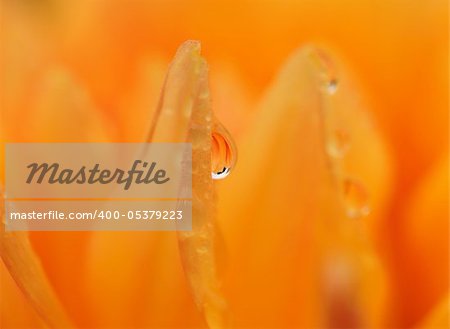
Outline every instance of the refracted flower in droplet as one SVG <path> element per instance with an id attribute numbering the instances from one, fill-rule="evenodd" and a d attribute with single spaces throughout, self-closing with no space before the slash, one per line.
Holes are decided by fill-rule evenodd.
<path id="1" fill-rule="evenodd" d="M 231 172 L 235 165 L 237 157 L 237 150 L 234 142 L 229 133 L 226 129 L 219 121 L 215 120 L 214 123 L 212 133 L 212 155 L 211 153 L 212 169 L 211 173 L 214 180 L 222 179 L 228 176 Z"/>

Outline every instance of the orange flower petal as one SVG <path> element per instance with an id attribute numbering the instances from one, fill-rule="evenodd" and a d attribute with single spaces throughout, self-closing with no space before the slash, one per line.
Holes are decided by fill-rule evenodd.
<path id="1" fill-rule="evenodd" d="M 0 202 L 0 211 L 2 218 L 0 229 L 0 253 L 3 261 L 7 268 L 19 287 L 45 323 L 51 328 L 72 328 L 71 322 L 67 316 L 47 278 L 39 261 L 30 244 L 26 233 L 22 232 L 9 232 L 5 231 L 5 222 L 3 217 L 5 212 L 4 205 L 4 198 L 2 192 Z"/>
<path id="2" fill-rule="evenodd" d="M 443 299 L 443 300 L 436 304 L 430 313 L 417 328 L 424 329 L 447 329 L 450 325 L 450 305 L 448 296 Z"/>
<path id="3" fill-rule="evenodd" d="M 60 66 L 52 66 L 43 72 L 36 85 L 36 92 L 30 96 L 31 103 L 29 115 L 22 121 L 27 130 L 27 135 L 20 140 L 38 142 L 104 142 L 116 138 L 116 129 L 96 107 L 88 92 L 67 68 Z M 90 232 L 30 232 L 30 239 L 35 250 L 39 256 L 51 282 L 68 312 L 77 324 L 85 325 L 86 310 L 85 303 L 79 301 L 87 299 L 88 292 L 83 288 L 84 281 L 85 261 Z M 14 141 L 18 140 L 10 137 Z"/>
<path id="4" fill-rule="evenodd" d="M 215 220 L 215 190 L 211 176 L 212 136 L 213 113 L 211 109 L 207 67 L 204 59 L 200 57 L 200 43 L 187 41 L 180 47 L 167 75 L 164 89 L 161 97 L 157 120 L 150 139 L 154 142 L 192 142 L 192 231 L 178 232 L 181 256 L 188 280 L 192 289 L 196 303 L 203 313 L 209 326 L 213 328 L 224 328 L 228 322 L 227 317 L 226 303 L 221 293 L 217 276 L 217 261 L 216 257 L 217 237 L 217 232 Z"/>
<path id="5" fill-rule="evenodd" d="M 226 318 L 223 298 L 220 293 L 216 270 L 215 246 L 216 242 L 216 230 L 214 220 L 214 190 L 211 177 L 211 160 L 212 112 L 209 106 L 209 93 L 207 87 L 207 73 L 206 64 L 199 54 L 200 48 L 198 42 L 186 42 L 180 47 L 167 75 L 153 127 L 148 138 L 153 142 L 192 142 L 193 152 L 193 232 L 178 232 L 179 248 L 185 272 L 196 302 L 211 328 L 223 327 Z M 187 294 L 187 288 L 180 262 L 174 232 L 136 232 L 123 234 L 100 232 L 95 232 L 92 240 L 88 273 L 89 289 L 93 294 L 91 303 L 96 315 L 97 325 L 115 325 L 199 327 L 204 325 L 197 315 L 198 311 L 192 308 L 194 304 Z M 106 294 L 110 296 L 108 303 L 103 302 Z M 117 273 L 113 277 L 108 273 Z M 147 265 L 142 268 L 142 262 Z M 183 317 L 176 315 L 182 313 Z"/>
<path id="6" fill-rule="evenodd" d="M 3 328 L 45 328 L 46 326 L 35 310 L 30 304 L 11 276 L 4 264 L 2 260 L 0 263 L 0 289 L 1 293 L 0 310 L 0 326 Z"/>
<path id="7" fill-rule="evenodd" d="M 92 232 L 91 240 L 88 246 L 85 281 L 89 296 L 87 303 L 90 310 L 90 317 L 87 327 L 137 327 L 141 328 L 166 326 L 171 327 L 198 327 L 202 324 L 188 289 L 180 262 L 176 236 L 175 232 Z M 180 317 L 178 312 L 183 312 L 184 316 Z"/>
<path id="8" fill-rule="evenodd" d="M 51 67 L 45 73 L 42 78 L 38 83 L 36 87 L 38 89 L 33 100 L 30 113 L 24 124 L 28 129 L 28 138 L 33 138 L 33 142 L 102 142 L 109 141 L 114 138 L 115 129 L 95 106 L 90 95 L 76 80 L 72 74 L 63 67 Z"/>
<path id="9" fill-rule="evenodd" d="M 396 259 L 402 260 L 395 263 L 396 277 L 399 287 L 399 301 L 401 309 L 396 311 L 402 315 L 402 320 L 405 326 L 414 324 L 440 300 L 448 293 L 449 285 L 448 279 L 449 275 L 449 215 L 448 202 L 449 188 L 448 157 L 446 153 L 431 169 L 425 176 L 409 198 L 404 211 L 405 224 L 399 232 L 396 243 L 398 254 Z"/>
<path id="10" fill-rule="evenodd" d="M 380 326 L 386 283 L 376 255 L 371 249 L 370 238 L 364 231 L 365 221 L 374 222 L 374 217 L 356 219 L 347 217 L 348 206 L 344 189 L 346 178 L 355 176 L 370 196 L 369 200 L 359 201 L 358 208 L 369 202 L 374 216 L 378 216 L 384 206 L 383 194 L 387 189 L 389 163 L 386 151 L 376 128 L 361 104 L 353 101 L 355 95 L 345 69 L 331 69 L 326 58 L 310 46 L 295 53 L 284 67 L 264 98 L 248 138 L 241 143 L 239 164 L 234 173 L 223 185 L 219 206 L 220 224 L 224 227 L 225 239 L 230 245 L 229 267 L 226 287 L 237 325 L 243 327 L 317 327 Z M 335 146 L 338 131 L 349 135 L 349 149 L 342 156 L 330 153 L 329 146 Z M 377 170 L 378 180 L 368 179 L 370 170 Z"/>

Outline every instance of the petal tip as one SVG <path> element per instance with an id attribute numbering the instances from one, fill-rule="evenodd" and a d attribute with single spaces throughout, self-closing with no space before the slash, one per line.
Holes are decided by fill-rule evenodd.
<path id="1" fill-rule="evenodd" d="M 183 53 L 187 53 L 192 54 L 199 55 L 201 50 L 201 45 L 200 41 L 196 40 L 186 40 L 180 45 L 177 51 L 177 55 Z"/>

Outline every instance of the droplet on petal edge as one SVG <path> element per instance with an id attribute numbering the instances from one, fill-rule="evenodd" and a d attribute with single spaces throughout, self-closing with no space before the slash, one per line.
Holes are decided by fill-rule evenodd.
<path id="1" fill-rule="evenodd" d="M 310 59 L 316 67 L 318 72 L 318 81 L 319 87 L 322 91 L 322 107 L 323 121 L 326 138 L 326 151 L 329 156 L 336 159 L 342 159 L 350 148 L 350 135 L 344 126 L 345 122 L 340 122 L 342 121 L 335 109 L 335 105 L 331 96 L 337 92 L 338 84 L 336 69 L 330 57 L 323 51 L 315 48 L 314 48 L 310 52 Z"/>
<path id="2" fill-rule="evenodd" d="M 322 91 L 322 115 L 325 138 L 325 152 L 329 156 L 331 167 L 341 191 L 344 205 L 347 217 L 355 219 L 365 217 L 370 214 L 369 199 L 369 195 L 363 183 L 358 180 L 351 178 L 352 173 L 347 172 L 345 158 L 351 147 L 351 134 L 345 126 L 341 112 L 337 110 L 336 106 L 332 97 L 337 91 L 338 79 L 335 67 L 330 57 L 323 51 L 315 48 L 310 51 L 310 58 L 316 66 L 319 73 L 318 84 Z"/>
<path id="3" fill-rule="evenodd" d="M 231 136 L 225 127 L 216 120 L 213 127 L 212 134 L 212 147 L 211 162 L 212 170 L 211 174 L 213 180 L 218 180 L 226 178 L 231 172 L 235 165 L 237 157 L 237 152 L 235 144 Z"/>

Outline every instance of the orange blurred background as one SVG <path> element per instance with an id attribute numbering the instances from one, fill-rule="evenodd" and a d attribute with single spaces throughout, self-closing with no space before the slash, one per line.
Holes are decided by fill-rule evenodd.
<path id="1" fill-rule="evenodd" d="M 201 40 L 202 54 L 209 63 L 213 105 L 218 116 L 237 141 L 251 127 L 256 108 L 264 92 L 288 56 L 297 48 L 306 44 L 324 45 L 335 52 L 352 71 L 369 103 L 374 119 L 386 141 L 392 160 L 392 188 L 385 218 L 379 227 L 377 246 L 389 265 L 395 288 L 393 305 L 389 317 L 396 327 L 413 327 L 446 293 L 448 284 L 414 290 L 416 282 L 430 277 L 420 272 L 423 266 L 437 267 L 436 280 L 445 283 L 448 265 L 445 261 L 448 243 L 448 76 L 449 72 L 448 61 L 448 2 L 444 0 L 417 1 L 405 0 L 258 0 L 215 0 L 211 1 L 151 0 L 80 0 L 76 1 L 36 0 L 11 1 L 2 0 L 1 17 L 2 80 L 1 85 L 2 109 L 1 127 L 5 142 L 44 141 L 65 132 L 49 131 L 36 138 L 40 118 L 32 104 L 40 100 L 46 89 L 41 75 L 49 69 L 62 68 L 70 71 L 75 81 L 84 87 L 92 99 L 91 107 L 99 109 L 108 129 L 92 135 L 94 140 L 142 141 L 149 126 L 168 64 L 180 43 L 189 39 Z M 415 247 L 405 250 L 410 235 Z M 436 240 L 441 247 L 437 253 L 433 246 Z M 423 255 L 410 253 L 416 247 Z M 49 257 L 44 255 L 44 264 L 50 264 Z M 55 120 L 65 120 L 64 112 Z M 415 244 L 418 235 L 423 240 Z M 83 113 L 91 115 L 87 108 Z"/>

